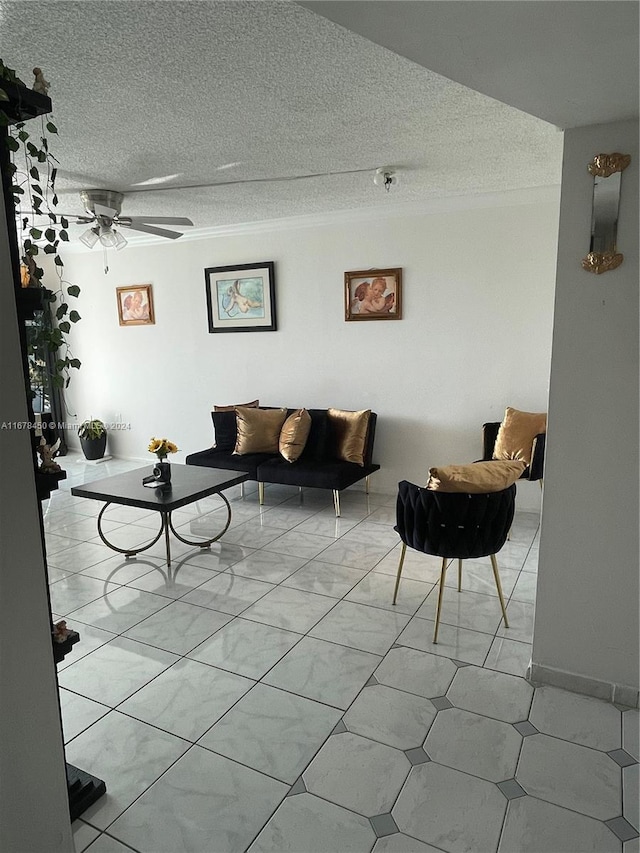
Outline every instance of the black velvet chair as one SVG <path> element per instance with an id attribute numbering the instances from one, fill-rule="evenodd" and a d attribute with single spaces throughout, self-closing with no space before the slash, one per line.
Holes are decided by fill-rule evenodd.
<path id="1" fill-rule="evenodd" d="M 516 487 L 515 483 L 502 491 L 484 494 L 448 493 L 426 489 L 403 480 L 399 485 L 396 513 L 397 523 L 395 527 L 403 542 L 392 604 L 396 602 L 407 546 L 421 552 L 442 558 L 434 636 L 433 642 L 437 643 L 441 609 L 447 565 L 450 559 L 458 559 L 458 592 L 462 587 L 462 561 L 486 556 L 490 558 L 505 625 L 509 627 L 495 554 L 504 546 L 514 516 Z"/>
<path id="2" fill-rule="evenodd" d="M 525 479 L 533 481 L 539 481 L 542 489 L 544 470 L 544 462 L 546 435 L 544 432 L 536 435 L 533 442 L 531 463 L 523 472 L 520 479 Z M 491 461 L 493 457 L 493 453 L 498 433 L 500 426 L 500 422 L 490 422 L 483 424 L 482 429 L 483 452 L 482 461 Z"/>

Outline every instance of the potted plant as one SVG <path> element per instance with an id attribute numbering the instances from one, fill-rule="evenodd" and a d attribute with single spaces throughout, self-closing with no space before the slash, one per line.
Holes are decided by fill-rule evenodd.
<path id="1" fill-rule="evenodd" d="M 105 425 L 101 420 L 91 418 L 84 421 L 81 425 L 78 432 L 83 452 L 86 459 L 92 461 L 100 459 L 104 456 L 106 447 L 107 433 Z"/>

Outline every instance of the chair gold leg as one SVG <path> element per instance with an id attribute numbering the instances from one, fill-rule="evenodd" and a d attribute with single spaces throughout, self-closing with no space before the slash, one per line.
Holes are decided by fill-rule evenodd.
<path id="1" fill-rule="evenodd" d="M 447 565 L 447 558 L 443 558 L 442 564 L 440 581 L 438 597 L 436 618 L 434 634 L 433 643 L 437 645 L 437 640 L 439 628 L 441 609 Z"/>
<path id="2" fill-rule="evenodd" d="M 259 505 L 264 505 L 264 500 L 265 492 L 264 483 L 262 482 L 258 482 Z"/>
<path id="3" fill-rule="evenodd" d="M 336 517 L 340 517 L 341 512 L 340 509 L 340 498 L 338 490 L 333 490 L 333 496 L 335 512 Z"/>
<path id="4" fill-rule="evenodd" d="M 543 478 L 540 478 L 539 482 L 541 490 L 542 492 L 543 488 Z"/>
<path id="5" fill-rule="evenodd" d="M 392 604 L 395 605 L 397 597 L 403 565 L 405 557 L 407 544 L 403 542 L 401 552 L 397 575 Z"/>
<path id="6" fill-rule="evenodd" d="M 463 563 L 462 559 L 458 559 L 458 592 L 462 592 L 462 563 Z"/>
<path id="7" fill-rule="evenodd" d="M 502 611 L 505 627 L 509 627 L 502 589 L 501 584 L 496 557 L 492 554 L 490 557 L 493 569 L 494 577 Z"/>
<path id="8" fill-rule="evenodd" d="M 365 478 L 365 493 L 368 494 L 370 494 L 369 493 L 370 478 L 368 474 Z"/>

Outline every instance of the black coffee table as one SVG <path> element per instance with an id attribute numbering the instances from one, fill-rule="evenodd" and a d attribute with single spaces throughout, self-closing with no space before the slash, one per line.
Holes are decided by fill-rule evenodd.
<path id="1" fill-rule="evenodd" d="M 142 485 L 143 477 L 151 475 L 153 466 L 138 469 L 122 474 L 76 486 L 71 489 L 72 495 L 106 502 L 100 511 L 97 521 L 98 532 L 103 542 L 112 549 L 129 557 L 151 548 L 164 534 L 165 538 L 167 567 L 171 565 L 169 531 L 181 542 L 196 547 L 207 548 L 224 535 L 231 521 L 231 506 L 222 491 L 248 479 L 247 473 L 171 463 L 171 488 L 149 488 Z M 102 529 L 102 516 L 112 503 L 159 512 L 161 517 L 160 529 L 156 537 L 149 543 L 139 548 L 119 548 L 107 540 Z M 171 519 L 171 514 L 175 510 L 213 494 L 219 494 L 228 509 L 226 523 L 220 533 L 210 539 L 197 541 L 188 540 L 176 532 Z"/>

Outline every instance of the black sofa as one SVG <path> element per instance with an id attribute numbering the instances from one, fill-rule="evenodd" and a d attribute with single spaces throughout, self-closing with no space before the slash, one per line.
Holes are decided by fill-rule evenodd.
<path id="1" fill-rule="evenodd" d="M 246 472 L 250 479 L 258 482 L 259 503 L 264 504 L 264 484 L 280 484 L 332 490 L 336 515 L 340 516 L 340 504 L 339 493 L 364 478 L 367 494 L 369 475 L 378 470 L 381 466 L 372 462 L 377 415 L 373 412 L 370 414 L 364 452 L 364 465 L 342 461 L 336 457 L 336 439 L 327 409 L 308 409 L 311 420 L 310 432 L 303 452 L 296 462 L 288 462 L 278 453 L 258 453 L 239 455 L 234 454 L 237 432 L 235 411 L 212 412 L 216 445 L 212 447 L 186 456 L 186 464 Z M 289 408 L 288 415 L 297 410 Z"/>

